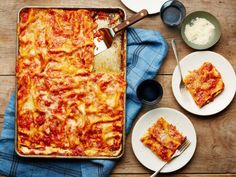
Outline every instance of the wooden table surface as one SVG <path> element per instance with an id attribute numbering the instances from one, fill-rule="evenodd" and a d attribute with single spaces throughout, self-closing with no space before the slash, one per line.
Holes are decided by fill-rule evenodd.
<path id="1" fill-rule="evenodd" d="M 179 176 L 190 177 L 214 177 L 218 176 L 225 177 L 231 177 L 236 176 L 236 100 L 235 98 L 229 106 L 223 111 L 215 115 L 207 117 L 201 117 L 189 113 L 179 106 L 173 95 L 171 88 L 171 82 L 172 74 L 176 64 L 172 50 L 170 47 L 168 54 L 156 79 L 161 82 L 164 88 L 164 95 L 160 103 L 154 107 L 169 107 L 176 109 L 184 113 L 192 122 L 196 130 L 198 143 L 196 151 L 190 162 L 184 167 L 174 173 L 168 174 L 163 174 L 158 176 L 170 176 L 175 177 Z M 36 0 L 32 1 L 26 0 L 0 0 L 0 91 L 0 132 L 3 124 L 3 115 L 9 99 L 15 88 L 15 68 L 16 46 L 16 28 L 17 12 L 21 7 L 29 5 L 54 5 L 69 6 L 73 5 L 77 7 L 108 7 L 119 6 L 125 9 L 128 16 L 134 14 L 129 10 L 118 0 L 60 0 L 48 1 Z M 236 70 L 236 0 L 182 0 L 186 8 L 188 14 L 194 11 L 203 10 L 211 13 L 219 19 L 222 29 L 222 36 L 217 45 L 210 49 L 215 52 L 221 54 L 227 58 Z M 111 175 L 113 177 L 144 177 L 149 176 L 152 172 L 141 165 L 137 160 L 133 153 L 130 141 L 131 137 L 129 134 L 126 144 L 124 157 L 118 163 Z M 166 39 L 170 45 L 170 38 L 176 38 L 178 47 L 179 55 L 181 58 L 194 51 L 194 50 L 186 46 L 180 36 L 179 30 L 166 27 L 162 22 L 159 15 L 153 15 L 133 26 L 142 28 L 160 31 Z M 153 108 L 149 107 L 144 107 L 138 115 L 137 119 L 145 113 Z"/>

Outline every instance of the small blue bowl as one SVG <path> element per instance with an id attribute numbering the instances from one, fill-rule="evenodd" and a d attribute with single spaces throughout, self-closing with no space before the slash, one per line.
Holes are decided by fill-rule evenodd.
<path id="1" fill-rule="evenodd" d="M 141 82 L 138 86 L 136 92 L 138 99 L 144 104 L 148 105 L 152 105 L 158 103 L 161 99 L 163 95 L 163 89 L 161 85 L 158 81 L 152 79 L 148 79 Z"/>
<path id="2" fill-rule="evenodd" d="M 179 26 L 182 22 L 186 15 L 186 10 L 183 4 L 180 2 L 176 0 L 170 0 L 166 2 L 162 5 L 160 12 L 160 15 L 163 22 L 165 24 L 171 27 Z"/>

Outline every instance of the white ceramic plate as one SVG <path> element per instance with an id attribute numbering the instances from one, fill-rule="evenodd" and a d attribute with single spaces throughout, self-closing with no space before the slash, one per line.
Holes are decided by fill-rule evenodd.
<path id="1" fill-rule="evenodd" d="M 146 9 L 147 10 L 149 14 L 155 14 L 160 12 L 161 6 L 168 0 L 121 0 L 121 1 L 126 7 L 135 12 L 138 12 L 142 10 L 142 9 Z"/>
<path id="2" fill-rule="evenodd" d="M 172 78 L 172 90 L 175 97 L 178 102 L 183 108 L 192 113 L 198 115 L 206 116 L 215 114 L 221 111 L 227 107 L 233 99 L 236 91 L 236 78 L 234 70 L 230 63 L 222 56 L 214 52 L 208 51 L 203 51 L 199 52 L 195 52 L 188 55 L 181 60 L 180 63 L 183 75 L 187 75 L 189 71 L 199 68 L 205 61 L 211 62 L 217 69 L 221 74 L 225 87 L 222 93 L 219 95 L 211 102 L 201 108 L 197 106 L 190 94 L 186 89 L 182 94 L 179 88 L 180 78 L 179 72 L 177 66 L 175 69 Z"/>
<path id="3" fill-rule="evenodd" d="M 151 127 L 161 116 L 165 118 L 168 122 L 176 126 L 179 131 L 188 138 L 191 143 L 191 145 L 178 157 L 169 162 L 160 172 L 165 173 L 175 171 L 179 169 L 189 162 L 195 151 L 197 141 L 195 129 L 189 119 L 182 113 L 174 109 L 168 108 L 158 108 L 150 111 L 145 114 L 138 120 L 133 129 L 132 136 L 132 147 L 135 155 L 141 164 L 142 163 L 145 167 L 151 170 L 155 171 L 160 169 L 164 163 L 160 158 L 159 158 L 148 148 L 139 140 L 145 134 L 149 127 Z"/>

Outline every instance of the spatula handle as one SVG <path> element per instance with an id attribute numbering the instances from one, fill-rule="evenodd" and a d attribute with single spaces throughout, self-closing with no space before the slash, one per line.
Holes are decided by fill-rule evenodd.
<path id="1" fill-rule="evenodd" d="M 114 32 L 117 33 L 122 30 L 139 21 L 144 18 L 148 15 L 148 11 L 145 9 L 142 10 L 136 14 L 130 17 L 126 20 L 115 27 L 113 29 Z"/>

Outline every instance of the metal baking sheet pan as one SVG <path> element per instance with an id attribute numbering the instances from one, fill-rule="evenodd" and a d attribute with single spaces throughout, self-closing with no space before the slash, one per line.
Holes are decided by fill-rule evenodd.
<path id="1" fill-rule="evenodd" d="M 119 155 L 114 157 L 112 156 L 73 156 L 53 155 L 25 155 L 18 151 L 17 144 L 18 140 L 17 139 L 18 135 L 17 114 L 17 98 L 16 101 L 16 111 L 15 118 L 16 116 L 15 123 L 15 150 L 18 155 L 22 157 L 35 158 L 54 158 L 85 159 L 117 159 L 121 157 L 124 153 L 125 141 L 125 121 L 126 109 L 125 111 L 126 103 L 125 105 L 126 98 L 126 94 L 124 94 L 124 115 L 123 125 L 122 146 L 122 150 L 121 150 Z M 51 6 L 27 6 L 22 8 L 21 8 L 18 13 L 18 19 L 17 23 L 19 23 L 20 17 L 20 12 L 23 10 L 31 8 L 36 9 L 49 9 L 47 8 L 54 9 L 75 10 L 84 9 L 88 10 L 105 12 L 110 13 L 122 12 L 123 19 L 121 19 L 121 21 L 126 19 L 126 14 L 124 10 L 122 8 L 118 7 L 112 7 L 98 8 L 94 7 L 94 8 L 81 7 L 69 6 L 71 7 Z M 126 79 L 126 45 L 127 41 L 126 36 L 126 31 L 124 31 L 119 34 L 119 38 L 122 39 L 116 41 L 113 48 L 109 49 L 106 52 L 111 55 L 113 55 L 121 60 L 120 65 L 121 70 L 123 70 L 125 74 L 124 76 Z M 17 36 L 17 54 L 16 61 L 18 57 L 18 49 L 19 45 L 18 40 L 18 33 Z M 119 50 L 118 50 L 113 49 L 117 47 L 118 46 L 116 45 L 120 46 Z M 99 59 L 99 54 L 97 58 L 97 56 L 95 56 L 94 60 Z M 16 91 L 18 91 L 17 88 L 17 78 L 16 81 Z M 100 58 L 102 58 L 101 55 Z"/>

